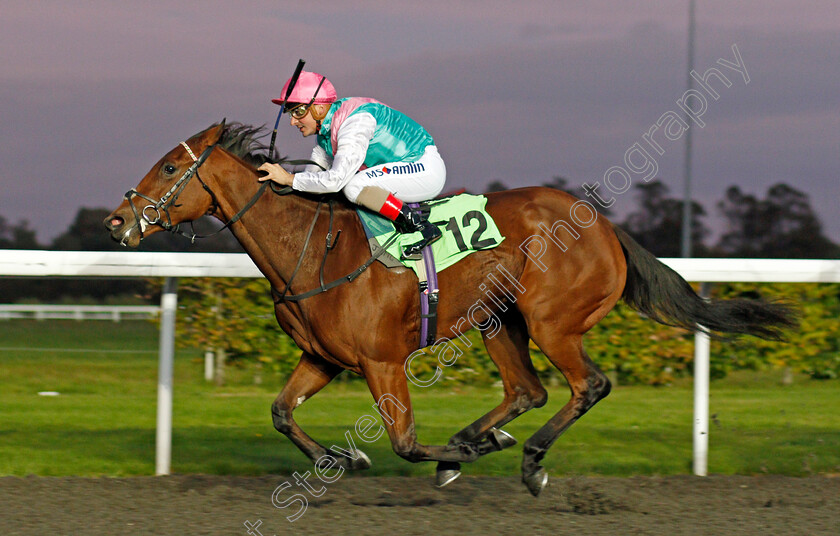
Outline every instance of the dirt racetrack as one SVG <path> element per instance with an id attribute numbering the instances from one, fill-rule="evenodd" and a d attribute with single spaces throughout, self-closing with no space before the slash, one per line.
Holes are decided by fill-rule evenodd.
<path id="1" fill-rule="evenodd" d="M 540 498 L 532 498 L 515 477 L 463 477 L 442 491 L 433 487 L 431 478 L 344 477 L 320 490 L 319 480 L 308 480 L 322 496 L 308 496 L 309 506 L 295 523 L 285 519 L 299 510 L 301 502 L 282 509 L 272 506 L 272 492 L 287 481 L 294 484 L 292 477 L 179 476 L 165 477 L 106 478 L 44 477 L 0 477 L 0 535 L 15 535 L 248 535 L 314 534 L 323 535 L 421 535 L 510 534 L 519 536 L 551 534 L 610 535 L 840 535 L 840 478 L 820 477 L 797 478 L 777 476 L 745 477 L 712 476 L 708 477 L 552 478 Z M 293 485 L 278 494 L 278 501 L 288 500 L 303 489 Z"/>

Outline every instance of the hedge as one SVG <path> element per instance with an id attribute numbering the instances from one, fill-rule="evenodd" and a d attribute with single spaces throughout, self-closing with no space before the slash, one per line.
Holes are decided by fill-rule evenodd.
<path id="1" fill-rule="evenodd" d="M 292 340 L 277 326 L 267 281 L 262 279 L 195 278 L 183 279 L 179 294 L 179 317 L 177 341 L 180 346 L 224 350 L 230 360 L 256 361 L 283 375 L 289 374 L 297 362 L 300 352 Z M 713 378 L 720 378 L 735 370 L 781 368 L 805 373 L 816 379 L 832 379 L 840 376 L 840 337 L 837 326 L 840 315 L 840 284 L 759 284 L 735 283 L 714 285 L 712 298 L 753 297 L 791 302 L 800 309 L 800 329 L 789 332 L 785 342 L 764 341 L 751 337 L 742 337 L 735 340 L 713 340 L 711 346 L 711 373 Z M 677 378 L 692 374 L 694 335 L 684 330 L 660 325 L 643 317 L 620 302 L 614 310 L 588 333 L 584 340 L 585 347 L 591 358 L 619 384 L 666 385 Z M 451 383 L 493 383 L 499 381 L 499 374 L 484 350 L 480 333 L 474 330 L 466 334 L 472 346 L 457 342 L 463 353 L 453 365 L 445 368 L 440 381 Z M 552 384 L 563 381 L 560 374 L 535 344 L 531 343 L 532 360 L 541 377 Z M 413 361 L 411 370 L 419 377 L 431 378 L 436 362 L 436 357 L 429 352 Z"/>

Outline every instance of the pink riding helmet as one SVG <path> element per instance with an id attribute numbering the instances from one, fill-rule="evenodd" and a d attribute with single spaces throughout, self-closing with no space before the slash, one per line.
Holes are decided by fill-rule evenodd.
<path id="1" fill-rule="evenodd" d="M 335 89 L 331 82 L 321 75 L 317 73 L 305 71 L 301 71 L 300 75 L 294 88 L 288 98 L 288 102 L 301 103 L 309 103 L 315 95 L 314 104 L 328 104 L 337 101 L 337 94 Z M 291 77 L 283 86 L 280 97 L 271 100 L 274 104 L 282 105 L 291 80 Z M 314 94 L 320 83 L 321 86 L 316 95 Z"/>

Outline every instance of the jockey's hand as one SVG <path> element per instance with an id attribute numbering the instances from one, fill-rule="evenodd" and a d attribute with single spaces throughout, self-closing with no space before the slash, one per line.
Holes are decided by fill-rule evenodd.
<path id="1" fill-rule="evenodd" d="M 266 173 L 257 178 L 261 182 L 268 180 L 270 180 L 282 186 L 291 186 L 294 179 L 294 175 L 288 172 L 278 164 L 268 163 L 263 163 L 258 169 L 258 170 Z"/>

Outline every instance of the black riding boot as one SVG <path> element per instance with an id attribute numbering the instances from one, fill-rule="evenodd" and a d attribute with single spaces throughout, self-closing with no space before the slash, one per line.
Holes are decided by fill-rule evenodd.
<path id="1" fill-rule="evenodd" d="M 394 221 L 396 227 L 402 233 L 411 233 L 419 231 L 422 235 L 422 239 L 419 241 L 406 247 L 403 252 L 403 258 L 410 258 L 420 253 L 424 247 L 432 243 L 441 237 L 442 233 L 436 226 L 423 217 L 421 213 L 412 209 L 405 203 L 400 209 L 400 213 Z"/>

